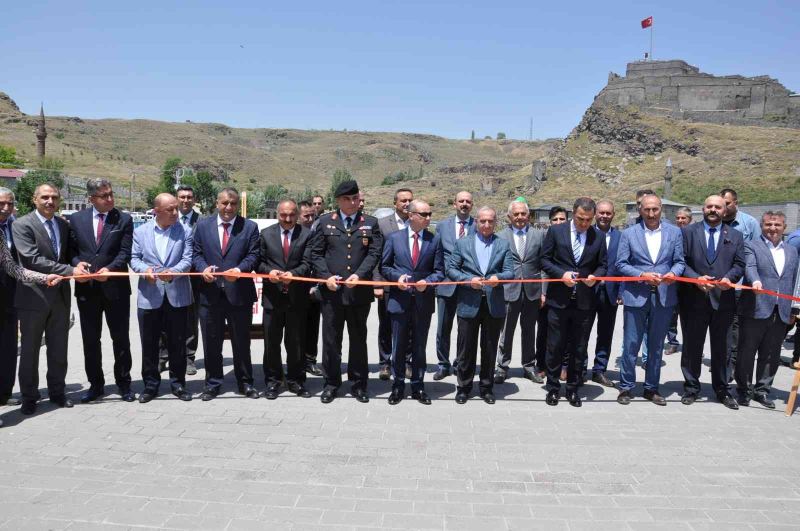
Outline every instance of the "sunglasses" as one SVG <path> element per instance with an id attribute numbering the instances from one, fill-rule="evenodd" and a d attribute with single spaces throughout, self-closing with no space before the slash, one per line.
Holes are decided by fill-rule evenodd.
<path id="1" fill-rule="evenodd" d="M 424 218 L 429 218 L 433 215 L 432 214 L 431 212 L 410 212 L 412 213 L 420 216 Z"/>

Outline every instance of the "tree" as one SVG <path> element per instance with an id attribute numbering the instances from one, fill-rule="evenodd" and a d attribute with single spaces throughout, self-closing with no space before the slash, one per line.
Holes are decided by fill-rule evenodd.
<path id="1" fill-rule="evenodd" d="M 182 159 L 173 157 L 166 160 L 162 168 L 159 182 L 154 186 L 146 190 L 146 197 L 147 205 L 152 206 L 155 197 L 161 193 L 175 193 L 175 172 L 182 164 Z"/>
<path id="2" fill-rule="evenodd" d="M 17 202 L 17 209 L 20 216 L 28 213 L 35 209 L 33 202 L 33 197 L 36 187 L 42 184 L 48 183 L 54 185 L 60 190 L 64 187 L 64 180 L 60 172 L 46 169 L 36 169 L 29 172 L 17 181 L 14 191 Z"/>
<path id="3" fill-rule="evenodd" d="M 16 154 L 16 150 L 12 147 L 0 145 L 0 168 L 19 168 L 23 166 L 23 161 L 17 158 Z"/>
<path id="4" fill-rule="evenodd" d="M 473 129 L 471 132 L 471 141 L 475 141 L 475 132 Z"/>
<path id="5" fill-rule="evenodd" d="M 498 132 L 497 135 L 497 140 L 501 140 L 506 139 L 506 134 L 503 132 Z"/>
<path id="6" fill-rule="evenodd" d="M 350 172 L 344 169 L 337 169 L 334 173 L 329 191 L 325 199 L 328 209 L 332 209 L 336 206 L 335 195 L 335 191 L 341 183 L 349 180 L 353 180 L 353 177 Z"/>
<path id="7" fill-rule="evenodd" d="M 181 183 L 192 187 L 194 191 L 195 202 L 200 208 L 203 213 L 210 213 L 215 207 L 216 197 L 218 192 L 218 188 L 211 173 L 207 171 L 202 171 L 195 173 L 190 173 L 182 178 Z"/>

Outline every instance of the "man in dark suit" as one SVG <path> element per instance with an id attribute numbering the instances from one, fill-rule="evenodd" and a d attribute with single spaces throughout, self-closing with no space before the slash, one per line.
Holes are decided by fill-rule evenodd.
<path id="1" fill-rule="evenodd" d="M 47 359 L 47 384 L 50 401 L 61 407 L 72 407 L 73 403 L 65 394 L 65 380 L 68 363 L 68 339 L 71 299 L 69 282 L 63 282 L 54 287 L 19 282 L 16 287 L 15 304 L 20 323 L 21 335 L 21 349 L 19 373 L 19 381 L 22 398 L 21 413 L 28 415 L 35 413 L 40 395 L 38 387 L 39 379 L 39 355 L 43 333 L 46 339 Z M 67 276 L 88 274 L 88 264 L 81 262 L 72 267 L 69 259 L 75 248 L 66 220 L 55 215 L 59 207 L 60 191 L 52 184 L 42 184 L 36 187 L 33 198 L 36 210 L 14 221 L 12 232 L 20 264 L 25 268 L 42 273 Z"/>
<path id="2" fill-rule="evenodd" d="M 795 316 L 791 314 L 792 301 L 743 289 L 738 306 L 741 328 L 736 369 L 736 377 L 738 397 L 737 402 L 741 405 L 748 406 L 751 399 L 770 409 L 774 409 L 775 405 L 769 395 L 779 363 L 782 343 L 787 327 L 794 322 Z M 798 254 L 795 248 L 781 241 L 786 228 L 785 215 L 781 212 L 768 211 L 762 215 L 761 228 L 762 234 L 745 243 L 745 281 L 757 290 L 763 289 L 789 295 L 793 293 L 798 270 Z M 755 371 L 756 383 L 752 383 L 756 353 L 758 360 Z"/>
<path id="3" fill-rule="evenodd" d="M 306 320 L 305 333 L 301 339 L 304 362 L 305 372 L 320 377 L 323 373 L 317 364 L 321 309 L 321 296 L 319 291 L 320 287 L 316 283 L 308 287 L 309 302 L 306 312 Z M 308 201 L 302 201 L 298 204 L 300 211 L 300 225 L 312 232 L 315 228 L 315 222 L 317 218 L 317 210 L 313 203 Z M 313 196 L 312 201 L 319 201 L 320 207 L 323 203 L 322 196 Z M 308 273 L 308 277 L 313 277 L 313 270 Z"/>
<path id="4" fill-rule="evenodd" d="M 432 378 L 437 381 L 451 375 L 451 363 L 449 357 L 451 331 L 456 315 L 457 301 L 455 285 L 442 285 L 436 287 L 437 312 L 437 325 L 436 346 L 438 362 L 438 369 Z M 457 214 L 438 223 L 435 230 L 440 237 L 440 244 L 443 249 L 443 260 L 446 268 L 457 240 L 476 233 L 476 227 L 474 218 L 470 216 L 473 204 L 472 193 L 465 191 L 461 191 L 456 194 L 453 206 Z"/>
<path id="5" fill-rule="evenodd" d="M 239 205 L 239 192 L 229 187 L 219 191 L 216 202 L 217 216 L 204 218 L 194 228 L 193 269 L 203 273 L 201 282 L 196 292 L 199 304 L 198 315 L 202 332 L 205 372 L 205 387 L 200 399 L 204 401 L 212 400 L 220 393 L 224 378 L 222 350 L 226 326 L 231 339 L 234 373 L 239 394 L 255 399 L 260 395 L 254 387 L 250 343 L 250 328 L 252 324 L 253 304 L 257 299 L 254 283 L 251 278 L 238 278 L 235 273 L 250 273 L 257 267 L 259 258 L 258 237 L 258 228 L 255 223 L 238 215 Z M 215 272 L 230 273 L 230 275 L 214 276 Z"/>
<path id="6" fill-rule="evenodd" d="M 744 275 L 744 245 L 742 233 L 721 222 L 725 209 L 724 198 L 713 194 L 705 200 L 703 208 L 703 222 L 695 223 L 682 229 L 686 267 L 683 276 L 703 280 L 719 280 L 720 284 L 697 284 L 681 283 L 678 289 L 681 326 L 684 333 L 684 346 L 681 358 L 681 365 L 685 383 L 682 404 L 693 405 L 701 389 L 700 376 L 706 333 L 710 331 L 712 388 L 718 400 L 730 409 L 738 409 L 738 405 L 729 392 L 727 369 L 727 340 L 735 310 L 734 285 Z"/>
<path id="7" fill-rule="evenodd" d="M 16 377 L 17 357 L 18 321 L 17 313 L 14 307 L 14 301 L 17 281 L 0 268 L 0 405 L 19 405 L 21 400 L 11 397 Z M 17 254 L 13 239 L 12 230 L 14 219 L 13 213 L 16 205 L 16 200 L 12 190 L 0 186 L 0 230 L 4 235 L 6 244 L 13 259 L 17 261 Z"/>
<path id="8" fill-rule="evenodd" d="M 199 309 L 197 291 L 202 281 L 198 276 L 190 277 L 190 281 L 194 295 L 193 303 L 187 308 L 186 353 L 187 358 L 186 369 L 186 374 L 190 376 L 197 374 L 196 363 L 196 353 L 199 341 L 198 329 L 199 325 Z M 199 213 L 194 210 L 195 198 L 193 187 L 186 185 L 180 185 L 176 191 L 176 197 L 178 201 L 179 216 L 178 221 L 188 232 L 192 233 L 200 217 Z M 162 372 L 165 368 L 168 358 L 166 347 L 162 347 L 160 355 Z"/>
<path id="9" fill-rule="evenodd" d="M 408 205 L 408 223 L 407 227 L 390 235 L 384 243 L 381 267 L 384 278 L 389 281 L 400 282 L 402 286 L 388 288 L 387 310 L 391 319 L 392 341 L 393 388 L 388 400 L 390 405 L 398 404 L 405 396 L 405 382 L 408 346 L 411 341 L 411 382 L 412 398 L 428 406 L 431 402 L 424 390 L 424 376 L 426 368 L 426 347 L 429 328 L 434 306 L 434 289 L 427 289 L 427 283 L 441 281 L 444 277 L 444 266 L 439 238 L 427 230 L 432 214 L 430 204 L 417 200 Z"/>
<path id="10" fill-rule="evenodd" d="M 543 294 L 543 305 L 540 307 L 537 319 L 538 332 L 536 342 L 536 362 L 537 374 L 543 379 L 546 375 L 546 368 L 547 336 L 549 319 L 548 318 L 548 307 L 546 303 L 546 287 L 544 287 Z M 565 208 L 558 206 L 554 206 L 549 210 L 548 217 L 550 226 L 568 222 L 568 214 Z M 560 380 L 566 380 L 566 364 L 562 364 L 562 375 L 560 375 Z M 546 278 L 546 273 L 544 273 L 542 278 Z M 567 345 L 567 351 L 569 351 L 569 345 Z"/>
<path id="11" fill-rule="evenodd" d="M 130 373 L 132 364 L 129 332 L 131 287 L 128 277 L 112 278 L 100 278 L 84 283 L 76 283 L 75 294 L 79 310 L 86 373 L 89 381 L 89 388 L 81 397 L 81 403 L 88 403 L 103 396 L 105 382 L 102 363 L 101 338 L 103 313 L 113 342 L 115 382 L 123 401 L 132 402 L 136 398 L 131 389 L 131 378 Z M 127 272 L 131 254 L 133 231 L 133 223 L 130 215 L 121 212 L 116 208 L 111 183 L 105 179 L 89 179 L 87 183 L 87 192 L 92 208 L 79 211 L 70 218 L 71 236 L 75 243 L 77 254 L 70 259 L 73 266 L 81 262 L 89 262 L 92 273 Z"/>
<path id="12" fill-rule="evenodd" d="M 544 290 L 542 283 L 505 283 L 503 287 L 506 309 L 504 323 L 500 338 L 497 355 L 497 368 L 494 378 L 494 384 L 502 384 L 507 378 L 512 355 L 512 346 L 518 320 L 521 328 L 521 361 L 524 377 L 536 383 L 544 383 L 535 369 L 536 324 Z M 508 241 L 513 263 L 514 279 L 538 279 L 542 278 L 541 261 L 542 244 L 546 231 L 534 229 L 530 226 L 530 211 L 526 202 L 521 199 L 510 202 L 507 215 L 511 226 L 499 232 L 498 237 Z"/>
<path id="13" fill-rule="evenodd" d="M 596 311 L 596 318 L 597 326 L 594 364 L 592 370 L 592 381 L 607 387 L 614 387 L 615 383 L 606 376 L 611 351 L 619 301 L 619 282 L 601 282 L 594 287 L 597 300 Z M 595 217 L 595 229 L 603 238 L 607 253 L 607 276 L 618 276 L 615 263 L 621 234 L 612 224 L 615 214 L 614 204 L 607 200 L 597 201 L 597 211 Z"/>
<path id="14" fill-rule="evenodd" d="M 497 215 L 494 209 L 485 206 L 478 210 L 476 234 L 459 239 L 456 243 L 446 268 L 447 277 L 454 281 L 467 281 L 469 285 L 458 285 L 456 292 L 458 329 L 457 344 L 457 368 L 458 389 L 455 399 L 458 404 L 465 404 L 473 385 L 480 335 L 480 375 L 479 388 L 482 399 L 489 404 L 495 404 L 493 392 L 493 367 L 506 309 L 503 287 L 499 284 L 498 280 L 510 280 L 514 278 L 513 259 L 511 255 L 508 241 L 497 237 L 494 233 L 497 221 Z"/>
<path id="15" fill-rule="evenodd" d="M 281 339 L 285 336 L 287 371 L 285 379 L 289 391 L 305 399 L 311 395 L 304 386 L 306 375 L 303 347 L 306 334 L 306 315 L 309 305 L 309 285 L 302 282 L 291 282 L 291 277 L 308 277 L 310 270 L 310 242 L 313 234 L 297 222 L 297 206 L 293 200 L 282 200 L 277 207 L 278 223 L 261 231 L 259 273 L 266 273 L 275 277 L 264 283 L 262 295 L 265 353 L 263 362 L 267 388 L 264 395 L 268 400 L 278 398 L 284 375 L 281 362 Z"/>
<path id="16" fill-rule="evenodd" d="M 383 288 L 375 287 L 374 294 L 377 299 L 379 330 L 378 331 L 378 340 L 379 362 L 380 367 L 379 376 L 380 380 L 388 380 L 391 373 L 393 347 L 392 342 L 392 324 L 387 313 L 385 292 Z M 395 212 L 388 216 L 378 219 L 378 225 L 385 242 L 392 233 L 405 229 L 408 225 L 409 215 L 407 209 L 413 198 L 413 191 L 407 188 L 399 188 L 394 195 L 394 204 Z M 377 281 L 382 281 L 380 262 L 376 267 L 372 278 Z M 410 363 L 410 350 L 408 362 Z"/>
<path id="17" fill-rule="evenodd" d="M 574 408 L 582 405 L 578 392 L 583 383 L 583 373 L 587 358 L 587 345 L 593 322 L 597 301 L 594 291 L 595 277 L 605 275 L 607 270 L 607 256 L 604 236 L 592 226 L 596 210 L 595 202 L 586 196 L 576 200 L 573 206 L 572 222 L 551 226 L 546 235 L 543 248 L 542 265 L 549 278 L 563 279 L 561 283 L 553 283 L 548 287 L 546 304 L 548 309 L 547 390 L 546 404 L 553 406 L 558 405 L 560 390 L 559 376 L 568 341 L 571 347 L 567 361 L 567 399 Z"/>
<path id="18" fill-rule="evenodd" d="M 325 281 L 325 289 L 321 288 L 322 297 L 324 389 L 320 398 L 323 403 L 329 403 L 335 399 L 338 389 L 342 382 L 341 367 L 343 326 L 347 324 L 350 342 L 348 365 L 348 377 L 352 383 L 351 392 L 358 401 L 364 403 L 370 401 L 367 394 L 368 368 L 366 339 L 367 331 L 366 322 L 374 296 L 372 286 L 355 285 L 358 280 L 370 280 L 381 253 L 383 239 L 376 219 L 358 210 L 359 200 L 358 184 L 354 181 L 345 181 L 338 186 L 335 193 L 338 209 L 320 217 L 313 239 L 311 254 L 312 265 L 316 276 Z"/>

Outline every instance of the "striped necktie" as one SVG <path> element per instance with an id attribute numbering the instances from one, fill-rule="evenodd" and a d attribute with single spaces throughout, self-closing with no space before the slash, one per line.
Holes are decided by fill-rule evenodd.
<path id="1" fill-rule="evenodd" d="M 581 233 L 575 232 L 575 239 L 572 246 L 573 254 L 576 265 L 579 263 L 581 256 L 582 252 L 581 247 Z"/>

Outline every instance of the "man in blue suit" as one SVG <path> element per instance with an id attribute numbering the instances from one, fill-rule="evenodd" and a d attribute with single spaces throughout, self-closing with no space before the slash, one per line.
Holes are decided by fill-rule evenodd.
<path id="1" fill-rule="evenodd" d="M 469 282 L 469 285 L 457 285 L 457 307 L 456 311 L 458 324 L 456 369 L 458 381 L 458 388 L 455 400 L 460 404 L 465 404 L 472 388 L 476 366 L 479 335 L 481 351 L 479 388 L 482 399 L 489 404 L 495 404 L 493 392 L 493 367 L 506 310 L 504 291 L 498 280 L 514 280 L 514 265 L 508 241 L 494 235 L 497 219 L 496 210 L 484 205 L 479 211 L 476 222 L 478 226 L 477 232 L 473 235 L 459 239 L 456 243 L 446 268 L 446 274 L 450 280 Z"/>
<path id="2" fill-rule="evenodd" d="M 203 282 L 199 283 L 197 293 L 199 305 L 198 314 L 202 335 L 205 365 L 205 388 L 201 396 L 202 401 L 213 400 L 220 392 L 224 378 L 222 350 L 226 325 L 230 334 L 233 356 L 234 373 L 240 394 L 255 399 L 259 397 L 258 391 L 254 388 L 250 346 L 250 332 L 253 304 L 257 299 L 254 282 L 249 278 L 237 278 L 235 273 L 252 272 L 257 265 L 259 257 L 259 233 L 256 223 L 238 215 L 239 203 L 239 192 L 233 188 L 224 188 L 218 193 L 216 202 L 217 216 L 202 218 L 195 227 L 193 237 L 194 252 L 193 259 L 194 270 L 202 273 Z M 214 276 L 214 272 L 232 273 L 230 276 Z"/>
<path id="3" fill-rule="evenodd" d="M 792 301 L 743 289 L 738 306 L 741 327 L 736 365 L 737 401 L 740 405 L 747 406 L 751 399 L 770 409 L 774 409 L 776 404 L 768 397 L 779 365 L 781 347 L 787 326 L 793 323 L 795 316 L 791 315 Z M 761 228 L 762 234 L 745 243 L 745 281 L 758 291 L 762 289 L 789 295 L 793 294 L 798 268 L 798 254 L 795 248 L 782 242 L 782 237 L 786 227 L 785 216 L 782 212 L 768 211 L 762 215 Z M 758 357 L 756 368 L 756 384 L 752 384 L 756 353 Z"/>
<path id="4" fill-rule="evenodd" d="M 622 276 L 642 278 L 640 282 L 625 282 L 620 290 L 624 305 L 624 339 L 618 402 L 624 405 L 629 404 L 636 381 L 635 364 L 639 349 L 646 335 L 648 343 L 648 358 L 644 387 L 644 398 L 660 406 L 666 406 L 666 401 L 658 392 L 663 344 L 677 299 L 677 291 L 673 279 L 682 274 L 685 267 L 681 229 L 661 221 L 662 202 L 656 195 L 647 195 L 642 198 L 640 211 L 643 222 L 630 227 L 622 233 L 617 253 L 616 268 Z"/>
<path id="5" fill-rule="evenodd" d="M 145 274 L 139 277 L 137 302 L 139 327 L 142 344 L 142 374 L 144 389 L 139 398 L 139 403 L 147 403 L 157 396 L 160 383 L 158 340 L 162 332 L 166 333 L 169 359 L 169 371 L 172 393 L 183 401 L 190 401 L 193 397 L 185 388 L 186 363 L 185 344 L 188 305 L 192 305 L 193 297 L 189 277 L 172 275 L 191 271 L 192 264 L 193 238 L 178 221 L 178 200 L 168 192 L 156 196 L 153 209 L 155 218 L 134 230 L 131 264 L 132 271 Z"/>
<path id="6" fill-rule="evenodd" d="M 452 285 L 436 286 L 437 314 L 437 325 L 436 346 L 438 362 L 438 369 L 432 378 L 437 381 L 451 375 L 451 365 L 449 357 L 451 330 L 456 314 L 457 301 L 456 294 L 456 286 Z M 436 229 L 443 252 L 443 259 L 446 269 L 457 240 L 475 234 L 475 220 L 470 215 L 473 204 L 472 193 L 465 191 L 461 191 L 457 193 L 453 204 L 456 214 L 438 223 Z"/>
<path id="7" fill-rule="evenodd" d="M 403 230 L 395 231 L 385 240 L 381 263 L 381 273 L 386 280 L 403 284 L 400 288 L 393 286 L 388 290 L 387 311 L 391 320 L 392 340 L 391 358 L 393 377 L 393 388 L 388 400 L 390 405 L 397 405 L 405 396 L 406 353 L 410 336 L 413 340 L 411 362 L 412 375 L 411 380 L 412 398 L 427 406 L 432 402 L 424 390 L 424 376 L 426 368 L 426 345 L 431 318 L 434 308 L 434 289 L 426 289 L 428 283 L 441 281 L 444 277 L 443 254 L 438 235 L 434 235 L 427 230 L 432 214 L 430 204 L 417 200 L 411 202 L 408 208 L 408 224 Z"/>

